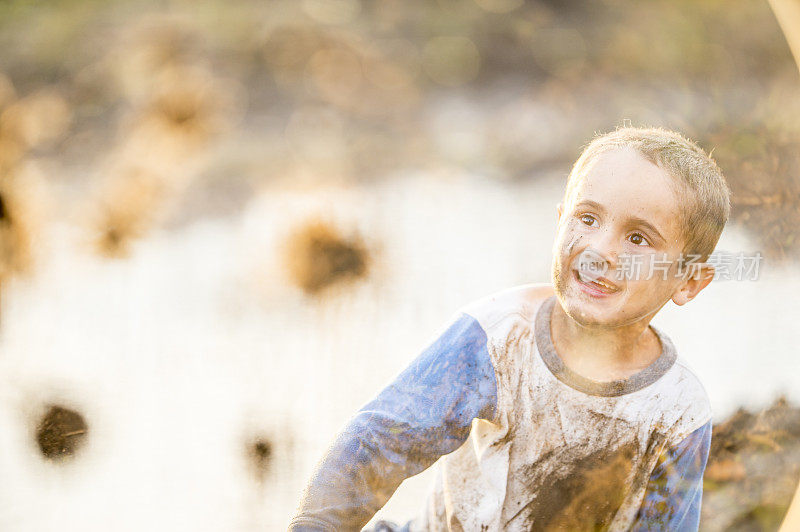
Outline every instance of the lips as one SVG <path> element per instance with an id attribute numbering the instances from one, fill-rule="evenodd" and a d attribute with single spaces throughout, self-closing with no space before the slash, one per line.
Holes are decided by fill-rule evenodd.
<path id="1" fill-rule="evenodd" d="M 574 275 L 577 281 L 583 286 L 589 289 L 593 293 L 598 292 L 604 295 L 612 294 L 620 291 L 620 287 L 615 284 L 606 278 L 601 276 L 597 277 L 583 274 L 580 270 L 574 270 Z"/>

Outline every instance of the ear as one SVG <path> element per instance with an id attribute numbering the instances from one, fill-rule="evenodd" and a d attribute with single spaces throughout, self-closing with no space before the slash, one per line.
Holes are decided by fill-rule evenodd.
<path id="1" fill-rule="evenodd" d="M 693 270 L 682 283 L 672 297 L 673 302 L 678 305 L 684 305 L 696 297 L 713 279 L 715 273 L 715 269 L 713 265 L 709 263 L 698 263 L 693 265 Z"/>

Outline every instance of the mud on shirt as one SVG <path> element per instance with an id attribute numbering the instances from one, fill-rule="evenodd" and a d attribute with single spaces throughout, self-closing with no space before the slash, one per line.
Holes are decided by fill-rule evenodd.
<path id="1" fill-rule="evenodd" d="M 699 380 L 682 362 L 669 338 L 654 327 L 663 348 L 660 357 L 646 369 L 622 381 L 596 382 L 576 374 L 562 363 L 550 338 L 550 316 L 556 300 L 549 285 L 524 285 L 495 294 L 461 308 L 446 329 L 399 377 L 353 417 L 321 461 L 306 490 L 290 530 L 359 530 L 385 503 L 402 481 L 438 461 L 436 480 L 419 516 L 398 529 L 439 531 L 618 530 L 698 530 L 703 474 L 707 458 L 711 433 L 709 401 Z"/>

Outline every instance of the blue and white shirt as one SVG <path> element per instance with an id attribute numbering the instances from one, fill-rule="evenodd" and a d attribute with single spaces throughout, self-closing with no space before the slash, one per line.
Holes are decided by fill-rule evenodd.
<path id="1" fill-rule="evenodd" d="M 405 525 L 402 530 L 450 531 L 605 530 L 698 530 L 703 478 L 711 437 L 711 411 L 707 396 L 697 377 L 685 366 L 668 337 L 653 327 L 663 347 L 660 357 L 649 367 L 622 381 L 598 382 L 579 376 L 563 364 L 550 338 L 550 315 L 557 302 L 549 285 L 524 285 L 500 292 L 461 308 L 441 335 L 383 391 L 354 416 L 321 461 L 306 490 L 289 530 L 359 530 L 382 507 L 402 481 L 439 461 L 436 481 L 418 517 Z"/>

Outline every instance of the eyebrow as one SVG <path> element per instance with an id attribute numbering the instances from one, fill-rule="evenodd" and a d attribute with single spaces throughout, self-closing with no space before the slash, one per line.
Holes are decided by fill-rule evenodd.
<path id="1" fill-rule="evenodd" d="M 606 212 L 603 206 L 596 202 L 591 200 L 580 200 L 575 206 L 575 208 L 582 206 L 587 206 L 595 209 L 600 212 Z"/>
<path id="2" fill-rule="evenodd" d="M 655 236 L 663 242 L 667 242 L 666 241 L 659 231 L 649 222 L 641 218 L 637 217 L 631 217 L 628 221 L 633 225 L 639 226 L 655 234 Z"/>
<path id="3" fill-rule="evenodd" d="M 627 223 L 631 225 L 638 226 L 652 233 L 663 242 L 666 242 L 666 240 L 653 224 L 642 218 L 634 216 L 627 219 Z M 576 208 L 583 206 L 589 207 L 595 209 L 599 212 L 605 212 L 604 206 L 592 200 L 581 200 L 576 204 Z"/>

